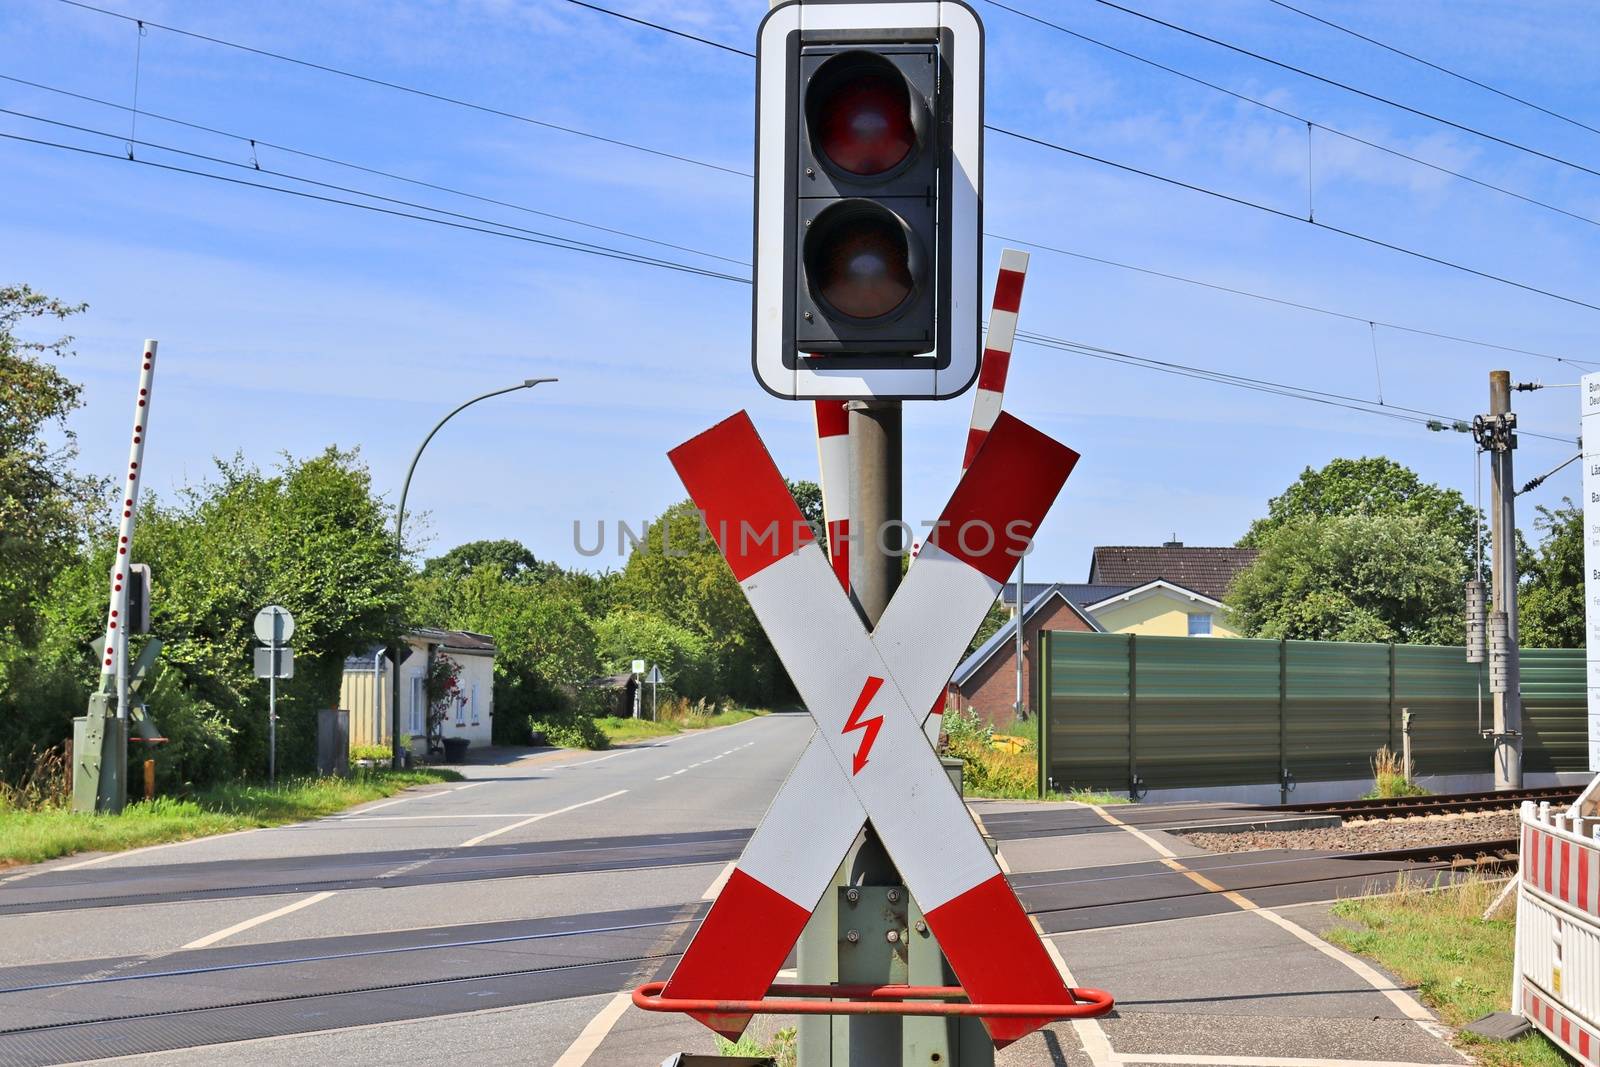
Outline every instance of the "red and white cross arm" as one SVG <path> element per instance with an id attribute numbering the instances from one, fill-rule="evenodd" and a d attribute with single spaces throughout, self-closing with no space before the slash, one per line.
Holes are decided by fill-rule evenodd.
<path id="1" fill-rule="evenodd" d="M 963 461 L 963 471 L 970 466 L 1001 411 L 1005 383 L 1014 342 L 1019 306 L 1029 260 L 1029 253 L 1012 249 L 1003 249 L 995 292 L 974 400 L 973 413 Z"/>
<path id="2" fill-rule="evenodd" d="M 1056 496 L 1077 455 L 1007 415 L 997 422 L 992 441 L 961 485 L 873 635 L 869 635 L 814 544 L 799 531 L 804 521 L 747 416 L 740 413 L 671 452 L 672 460 L 818 726 L 818 733 L 770 809 L 668 984 L 666 996 L 749 1000 L 763 995 L 865 818 L 870 818 L 973 1002 L 1071 1004 L 1073 1000 L 918 726 L 1015 562 L 1014 553 Z M 1047 1019 L 985 1019 L 996 1045 L 1014 1042 Z M 701 1015 L 701 1021 L 726 1034 L 742 1031 L 747 1017 Z"/>
<path id="3" fill-rule="evenodd" d="M 814 400 L 819 467 L 819 482 L 828 541 L 828 552 L 833 571 L 844 589 L 849 590 L 850 485 L 849 418 L 845 400 Z"/>
<path id="4" fill-rule="evenodd" d="M 141 367 L 130 446 L 128 466 L 121 479 L 117 546 L 110 578 L 111 591 L 105 631 L 104 651 L 99 692 L 111 692 L 115 684 L 116 657 L 124 642 L 128 631 L 128 599 L 127 582 L 139 491 L 153 380 L 153 370 L 158 343 L 154 340 L 145 340 L 139 359 Z"/>

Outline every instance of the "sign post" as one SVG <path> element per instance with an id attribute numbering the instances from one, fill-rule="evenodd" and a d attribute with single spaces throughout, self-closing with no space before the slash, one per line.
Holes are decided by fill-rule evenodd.
<path id="1" fill-rule="evenodd" d="M 651 721 L 658 721 L 658 696 L 657 687 L 664 679 L 658 665 L 652 663 L 648 676 L 644 679 L 652 686 L 652 708 Z"/>
<path id="2" fill-rule="evenodd" d="M 286 644 L 293 635 L 295 627 L 292 615 L 281 606 L 269 605 L 258 612 L 254 621 L 255 637 L 267 647 L 255 650 L 255 672 L 257 677 L 265 677 L 269 683 L 269 784 L 275 783 L 276 714 L 276 682 L 278 678 L 293 678 L 293 652 Z"/>
<path id="3" fill-rule="evenodd" d="M 1584 375 L 1580 381 L 1584 555 L 1584 593 L 1587 658 L 1586 677 L 1588 717 L 1588 768 L 1591 773 L 1600 773 L 1600 373 Z"/>

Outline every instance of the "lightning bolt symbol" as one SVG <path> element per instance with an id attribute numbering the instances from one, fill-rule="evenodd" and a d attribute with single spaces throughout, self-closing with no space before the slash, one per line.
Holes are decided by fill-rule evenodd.
<path id="1" fill-rule="evenodd" d="M 862 730 L 863 734 L 853 759 L 852 775 L 857 774 L 868 762 L 868 755 L 882 726 L 882 715 L 864 719 L 862 715 L 884 683 L 883 678 L 868 676 L 841 734 Z"/>

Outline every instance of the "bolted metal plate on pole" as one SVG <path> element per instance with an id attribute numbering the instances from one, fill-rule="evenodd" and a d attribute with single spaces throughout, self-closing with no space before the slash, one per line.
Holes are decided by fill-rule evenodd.
<path id="1" fill-rule="evenodd" d="M 256 638 L 262 643 L 268 645 L 283 645 L 291 639 L 295 631 L 295 624 L 292 614 L 286 609 L 277 605 L 269 605 L 258 612 L 254 621 L 254 630 Z"/>
<path id="2" fill-rule="evenodd" d="M 287 679 L 293 677 L 293 648 L 281 647 L 268 647 L 254 649 L 254 676 L 261 679 L 278 678 Z"/>

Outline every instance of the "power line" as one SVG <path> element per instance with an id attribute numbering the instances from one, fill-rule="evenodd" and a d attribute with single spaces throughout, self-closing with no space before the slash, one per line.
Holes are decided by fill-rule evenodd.
<path id="1" fill-rule="evenodd" d="M 1383 417 L 1424 426 L 1442 423 L 1464 423 L 1468 420 L 1390 404 L 1380 404 L 1358 397 L 1224 372 L 1168 360 L 1164 360 L 1019 329 L 1017 339 L 1033 345 L 1246 390 L 1270 394 Z M 1523 435 L 1569 444 L 1574 442 L 1573 438 L 1520 429 Z"/>
<path id="2" fill-rule="evenodd" d="M 749 267 L 749 262 L 688 246 L 652 238 L 634 232 L 611 227 L 509 201 L 502 200 L 317 153 L 141 109 L 137 112 L 140 116 L 246 143 L 254 150 L 263 147 L 412 185 L 519 211 L 659 246 L 723 261 L 735 265 Z M 0 80 L 7 81 L 105 107 L 123 111 L 134 110 L 127 105 L 0 73 Z M 178 150 L 148 142 L 140 142 L 171 151 Z"/>
<path id="3" fill-rule="evenodd" d="M 1337 128 L 1126 49 L 996 0 L 986 0 L 990 5 L 1065 35 L 1275 114 L 1279 116 L 1497 193 L 1599 228 L 1600 221 L 1542 200 L 1418 157 L 1403 151 Z"/>
<path id="4" fill-rule="evenodd" d="M 150 160 L 129 157 L 80 146 L 0 132 L 0 138 L 65 151 L 149 167 L 282 194 L 314 201 L 354 208 L 389 216 L 397 217 L 549 247 L 589 254 L 611 259 L 748 285 L 749 279 L 694 266 L 646 257 L 622 250 L 576 242 L 570 239 L 538 237 L 491 227 L 503 225 L 496 223 L 479 226 L 293 189 Z"/>
<path id="5" fill-rule="evenodd" d="M 1501 97 L 1590 132 L 1600 134 L 1600 129 L 1494 86 L 1357 31 L 1351 28 L 1280 0 L 1268 0 L 1277 6 L 1419 64 L 1467 83 Z"/>
<path id="6" fill-rule="evenodd" d="M 749 285 L 749 279 L 667 262 L 655 261 L 614 250 L 608 251 L 441 219 L 204 171 L 72 145 L 0 132 L 0 138 L 124 163 L 128 163 L 316 201 L 478 233 L 594 255 Z M 1018 339 L 1033 344 L 1264 393 L 1358 411 L 1423 425 L 1431 421 L 1423 411 L 1386 404 L 1381 407 L 1357 398 L 1146 357 L 1021 330 Z M 1570 443 L 1570 439 L 1522 429 L 1524 435 Z M 1433 416 L 1439 421 L 1449 417 Z"/>
<path id="7" fill-rule="evenodd" d="M 573 5 L 685 39 L 710 46 L 724 51 L 754 59 L 756 54 L 744 49 L 668 26 L 580 0 L 565 0 Z"/>
<path id="8" fill-rule="evenodd" d="M 560 124 L 487 105 L 473 102 L 332 66 L 145 19 L 137 18 L 77 0 L 57 0 L 64 4 L 106 16 L 221 46 L 339 76 L 377 86 L 541 127 L 596 141 L 733 175 L 751 177 L 749 172 Z"/>
<path id="9" fill-rule="evenodd" d="M 1475 276 L 1590 310 L 1600 311 L 1600 305 L 1521 282 L 1354 231 L 1349 230 L 1189 182 L 1111 160 L 1003 127 L 988 125 L 986 129 L 1023 141 L 1115 169 L 1181 188 L 1337 234 Z"/>
<path id="10" fill-rule="evenodd" d="M 1595 169 L 1400 102 L 1231 43 L 1109 0 L 1093 0 L 1096 3 L 1256 60 L 1413 115 L 1545 160 L 1598 177 L 1600 170 Z"/>
<path id="11" fill-rule="evenodd" d="M 1230 286 L 1096 256 L 1031 240 L 991 233 L 985 233 L 991 239 L 1159 278 L 1359 323 L 1370 323 L 1392 330 L 1521 355 L 1531 356 L 1586 369 L 1600 365 L 1593 361 L 1582 361 L 1563 356 L 1409 326 L 1245 290 Z"/>

